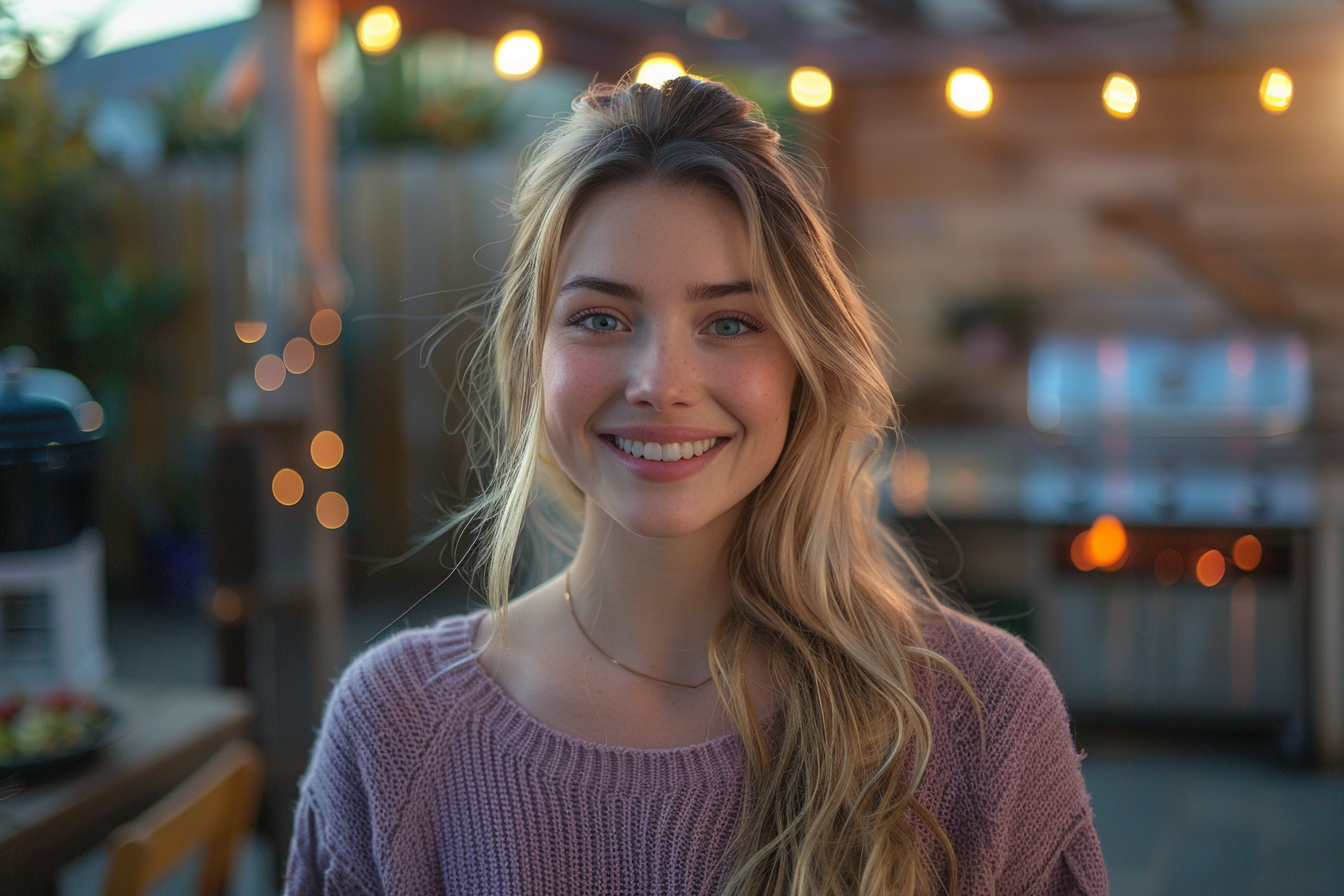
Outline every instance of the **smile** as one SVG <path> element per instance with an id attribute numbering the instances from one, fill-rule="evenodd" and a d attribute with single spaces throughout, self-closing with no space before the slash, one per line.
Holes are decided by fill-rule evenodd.
<path id="1" fill-rule="evenodd" d="M 720 441 L 717 437 L 695 441 L 663 443 L 651 442 L 646 443 L 614 436 L 615 445 L 623 452 L 634 457 L 652 461 L 673 462 L 700 456 L 712 448 Z"/>

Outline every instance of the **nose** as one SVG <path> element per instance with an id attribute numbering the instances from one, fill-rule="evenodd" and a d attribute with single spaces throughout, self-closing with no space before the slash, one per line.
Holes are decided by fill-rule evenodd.
<path id="1" fill-rule="evenodd" d="M 694 348 L 670 332 L 651 333 L 635 347 L 631 357 L 626 392 L 627 400 L 632 404 L 646 406 L 658 411 L 695 405 L 701 394 Z"/>

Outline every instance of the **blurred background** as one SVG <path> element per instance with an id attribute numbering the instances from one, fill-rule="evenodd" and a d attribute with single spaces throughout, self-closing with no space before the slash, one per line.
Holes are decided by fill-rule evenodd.
<path id="1" fill-rule="evenodd" d="M 0 689 L 152 687 L 183 694 L 242 693 L 267 767 L 259 820 L 230 892 L 276 893 L 300 776 L 331 680 L 356 653 L 398 629 L 478 606 L 454 568 L 462 546 L 438 542 L 387 567 L 471 488 L 461 436 L 463 351 L 472 323 L 444 330 L 439 318 L 479 292 L 501 266 L 511 229 L 504 204 L 522 151 L 592 79 L 660 81 L 684 72 L 726 82 L 761 105 L 793 150 L 823 165 L 843 253 L 888 327 L 906 429 L 882 492 L 884 521 L 907 532 L 947 587 L 984 617 L 1024 637 L 1052 669 L 1069 705 L 1115 893 L 1344 893 L 1344 312 L 1344 4 L 1334 0 L 552 0 L 377 5 L 340 0 L 7 0 L 0 3 L 0 343 L 5 350 L 0 432 Z M 52 866 L 33 892 L 95 893 L 107 869 L 104 830 L 11 850 Z M 85 764 L 27 784 L 29 796 L 78 788 Z M 0 775 L 0 839 L 38 824 L 6 800 Z M 186 892 L 186 871 L 159 889 Z"/>

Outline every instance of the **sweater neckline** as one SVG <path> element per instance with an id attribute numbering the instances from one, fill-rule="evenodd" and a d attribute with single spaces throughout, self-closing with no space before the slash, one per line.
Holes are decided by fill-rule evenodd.
<path id="1" fill-rule="evenodd" d="M 734 731 L 700 743 L 668 748 L 640 748 L 589 741 L 552 728 L 531 714 L 490 677 L 471 648 L 477 631 L 488 609 L 480 609 L 459 618 L 460 624 L 450 628 L 446 644 L 446 664 L 464 669 L 460 682 L 462 695 L 501 744 L 536 768 L 571 781 L 589 779 L 588 784 L 609 786 L 622 779 L 663 777 L 667 786 L 683 786 L 691 782 L 706 787 L 741 780 L 745 764 L 745 750 L 739 734 Z M 778 713 L 765 723 L 768 731 L 778 719 Z"/>

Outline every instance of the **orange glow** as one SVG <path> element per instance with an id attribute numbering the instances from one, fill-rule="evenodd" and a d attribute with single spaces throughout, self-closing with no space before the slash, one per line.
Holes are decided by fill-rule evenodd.
<path id="1" fill-rule="evenodd" d="M 1110 568 L 1123 561 L 1128 547 L 1127 535 L 1123 525 L 1114 515 L 1104 514 L 1094 520 L 1087 543 L 1088 551 L 1095 565 L 1102 568 Z"/>
<path id="2" fill-rule="evenodd" d="M 266 391 L 275 391 L 283 384 L 286 374 L 285 362 L 279 356 L 272 354 L 267 354 L 258 360 L 255 366 L 254 373 L 255 380 L 260 388 Z"/>
<path id="3" fill-rule="evenodd" d="M 342 331 L 342 320 L 338 312 L 331 309 L 324 309 L 317 312 L 310 321 L 310 334 L 314 343 L 324 346 L 334 343 Z"/>
<path id="4" fill-rule="evenodd" d="M 1090 530 L 1085 530 L 1077 535 L 1072 543 L 1070 553 L 1071 559 L 1077 569 L 1086 572 L 1096 568 L 1096 564 L 1093 560 L 1088 545 L 1088 541 L 1090 534 Z"/>
<path id="5" fill-rule="evenodd" d="M 1171 585 L 1177 582 L 1184 572 L 1184 559 L 1179 551 L 1172 549 L 1167 549 L 1158 554 L 1154 563 L 1154 573 L 1159 582 L 1165 585 Z"/>
<path id="6" fill-rule="evenodd" d="M 1279 68 L 1270 68 L 1265 72 L 1260 85 L 1259 93 L 1261 102 L 1264 109 L 1272 114 L 1282 114 L 1290 106 L 1293 96 L 1293 82 L 1290 76 L 1283 70 Z"/>
<path id="7" fill-rule="evenodd" d="M 264 322 L 244 321 L 236 321 L 235 326 L 235 332 L 240 341 L 247 344 L 257 343 L 265 334 L 268 325 Z"/>
<path id="8" fill-rule="evenodd" d="M 242 611 L 242 601 L 237 592 L 230 588 L 220 587 L 214 593 L 211 600 L 211 609 L 218 620 L 227 623 L 234 623 L 240 619 Z"/>
<path id="9" fill-rule="evenodd" d="M 543 52 L 541 40 L 535 32 L 523 28 L 505 34 L 497 43 L 494 55 L 495 71 L 505 80 L 521 80 L 529 77 L 537 71 L 542 61 Z"/>
<path id="10" fill-rule="evenodd" d="M 302 374 L 309 370 L 314 362 L 315 352 L 312 343 L 302 337 L 295 337 L 286 344 L 283 357 L 286 369 L 293 374 Z"/>
<path id="11" fill-rule="evenodd" d="M 947 102 L 958 114 L 968 118 L 980 118 L 989 112 L 993 101 L 993 90 L 986 77 L 980 72 L 972 68 L 957 68 L 949 76 L 945 89 Z"/>
<path id="12" fill-rule="evenodd" d="M 1219 551 L 1210 550 L 1201 555 L 1196 565 L 1196 576 L 1199 582 L 1207 587 L 1214 587 L 1223 579 L 1226 569 L 1226 564 L 1223 556 Z"/>
<path id="13" fill-rule="evenodd" d="M 670 53 L 659 52 L 646 56 L 640 65 L 636 75 L 636 81 L 660 89 L 666 81 L 686 75 L 686 69 L 678 57 Z"/>
<path id="14" fill-rule="evenodd" d="M 345 524 L 349 515 L 349 508 L 346 499 L 337 492 L 329 491 L 320 496 L 316 505 L 316 515 L 320 524 L 329 529 L 336 529 Z"/>
<path id="15" fill-rule="evenodd" d="M 311 455 L 315 464 L 322 469 L 332 469 L 340 463 L 343 457 L 343 443 L 339 435 L 331 431 L 321 431 L 313 439 L 311 445 Z"/>
<path id="16" fill-rule="evenodd" d="M 898 455 L 891 472 L 891 486 L 893 502 L 900 511 L 908 515 L 921 511 L 927 499 L 930 473 L 930 464 L 925 453 L 917 449 L 906 449 Z"/>
<path id="17" fill-rule="evenodd" d="M 1263 549 L 1259 540 L 1255 536 L 1247 534 L 1238 539 L 1234 544 L 1232 552 L 1232 557 L 1235 564 L 1240 570 L 1249 572 L 1257 567 L 1261 561 L 1263 554 Z"/>
<path id="18" fill-rule="evenodd" d="M 1128 119 L 1134 115 L 1139 101 L 1139 94 L 1135 81 L 1121 73 L 1111 73 L 1105 82 L 1102 95 L 1103 103 L 1108 113 L 1117 119 Z"/>
<path id="19" fill-rule="evenodd" d="M 301 499 L 304 492 L 304 483 L 300 474 L 295 470 L 288 468 L 282 468 L 273 476 L 272 487 L 273 495 L 278 502 L 286 506 L 291 506 L 297 503 Z"/>
<path id="20" fill-rule="evenodd" d="M 791 77 L 789 86 L 791 102 L 802 112 L 817 113 L 824 111 L 831 103 L 833 96 L 833 86 L 829 77 L 823 70 L 808 66 L 804 66 L 795 70 Z"/>

